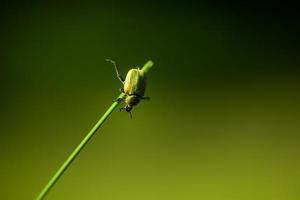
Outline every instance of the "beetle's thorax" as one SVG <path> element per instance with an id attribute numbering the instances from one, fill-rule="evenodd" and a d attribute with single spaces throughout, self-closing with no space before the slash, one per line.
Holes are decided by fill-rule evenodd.
<path id="1" fill-rule="evenodd" d="M 127 96 L 124 101 L 125 103 L 126 104 L 131 106 L 132 107 L 136 105 L 140 102 L 140 98 L 138 96 L 132 95 L 131 96 Z"/>

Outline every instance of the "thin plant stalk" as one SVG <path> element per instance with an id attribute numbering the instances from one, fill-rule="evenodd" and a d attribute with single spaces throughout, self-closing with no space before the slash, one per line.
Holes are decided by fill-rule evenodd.
<path id="1" fill-rule="evenodd" d="M 93 136 L 99 128 L 105 121 L 117 106 L 120 103 L 117 101 L 112 104 L 104 114 L 98 121 L 90 131 L 80 143 L 69 156 L 58 170 L 50 180 L 48 183 L 40 193 L 36 199 L 37 200 L 45 199 L 44 198 L 58 180 L 63 174 L 68 167 L 77 156 L 84 147 Z M 123 98 L 125 94 L 121 93 L 118 98 Z"/>
<path id="2" fill-rule="evenodd" d="M 55 184 L 74 160 L 79 154 L 80 152 L 85 146 L 92 137 L 114 110 L 118 105 L 121 101 L 115 101 L 108 109 L 103 115 L 89 132 L 80 143 L 69 156 L 54 175 L 40 193 L 36 199 L 37 200 L 41 200 L 45 198 L 48 193 Z M 146 74 L 151 67 L 152 67 L 153 63 L 152 61 L 149 61 L 143 66 L 142 70 L 144 70 Z M 117 99 L 121 99 L 124 98 L 125 94 L 121 93 L 118 97 Z"/>

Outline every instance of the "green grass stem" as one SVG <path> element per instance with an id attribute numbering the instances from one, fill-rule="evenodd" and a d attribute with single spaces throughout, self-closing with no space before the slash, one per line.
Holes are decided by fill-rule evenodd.
<path id="1" fill-rule="evenodd" d="M 59 179 L 61 177 L 68 167 L 72 162 L 78 155 L 88 142 L 93 136 L 99 128 L 105 121 L 117 106 L 118 106 L 119 102 L 115 101 L 117 102 L 112 103 L 112 104 L 104 114 L 89 132 L 75 149 L 69 156 L 58 170 L 50 180 L 48 183 L 40 193 L 36 199 L 37 200 L 42 200 L 47 194 Z M 118 97 L 119 98 L 123 98 L 125 94 L 121 93 Z"/>
<path id="2" fill-rule="evenodd" d="M 152 67 L 154 65 L 153 61 L 149 60 L 142 68 L 142 69 L 145 73 L 149 73 L 148 72 Z"/>

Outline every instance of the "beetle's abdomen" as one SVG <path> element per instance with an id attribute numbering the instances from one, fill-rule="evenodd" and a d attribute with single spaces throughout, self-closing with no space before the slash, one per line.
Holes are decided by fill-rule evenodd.
<path id="1" fill-rule="evenodd" d="M 132 69 L 127 73 L 126 78 L 124 84 L 124 90 L 125 94 L 135 94 L 140 96 L 144 96 L 146 84 L 146 81 L 145 76 L 143 71 L 138 69 Z"/>

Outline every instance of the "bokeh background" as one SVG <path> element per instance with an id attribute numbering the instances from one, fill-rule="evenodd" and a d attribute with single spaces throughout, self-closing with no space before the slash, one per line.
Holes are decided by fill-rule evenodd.
<path id="1" fill-rule="evenodd" d="M 227 3 L 222 2 L 172 1 L 100 1 L 96 3 L 86 1 L 66 3 L 33 1 L 29 2 L 1 2 L 0 73 L 1 82 L 0 117 L 0 199 L 34 199 L 66 158 L 77 145 L 118 94 L 119 83 L 111 64 L 103 62 L 106 57 L 116 60 L 123 74 L 132 67 L 141 66 L 149 59 L 154 60 L 155 65 L 148 77 L 147 95 L 151 97 L 151 101 L 143 102 L 133 110 L 133 120 L 124 112 L 115 111 L 58 182 L 46 198 L 55 200 L 66 199 L 146 200 L 161 199 L 251 200 L 295 200 L 300 198 L 300 132 L 299 7 L 278 1 L 259 1 Z"/>

